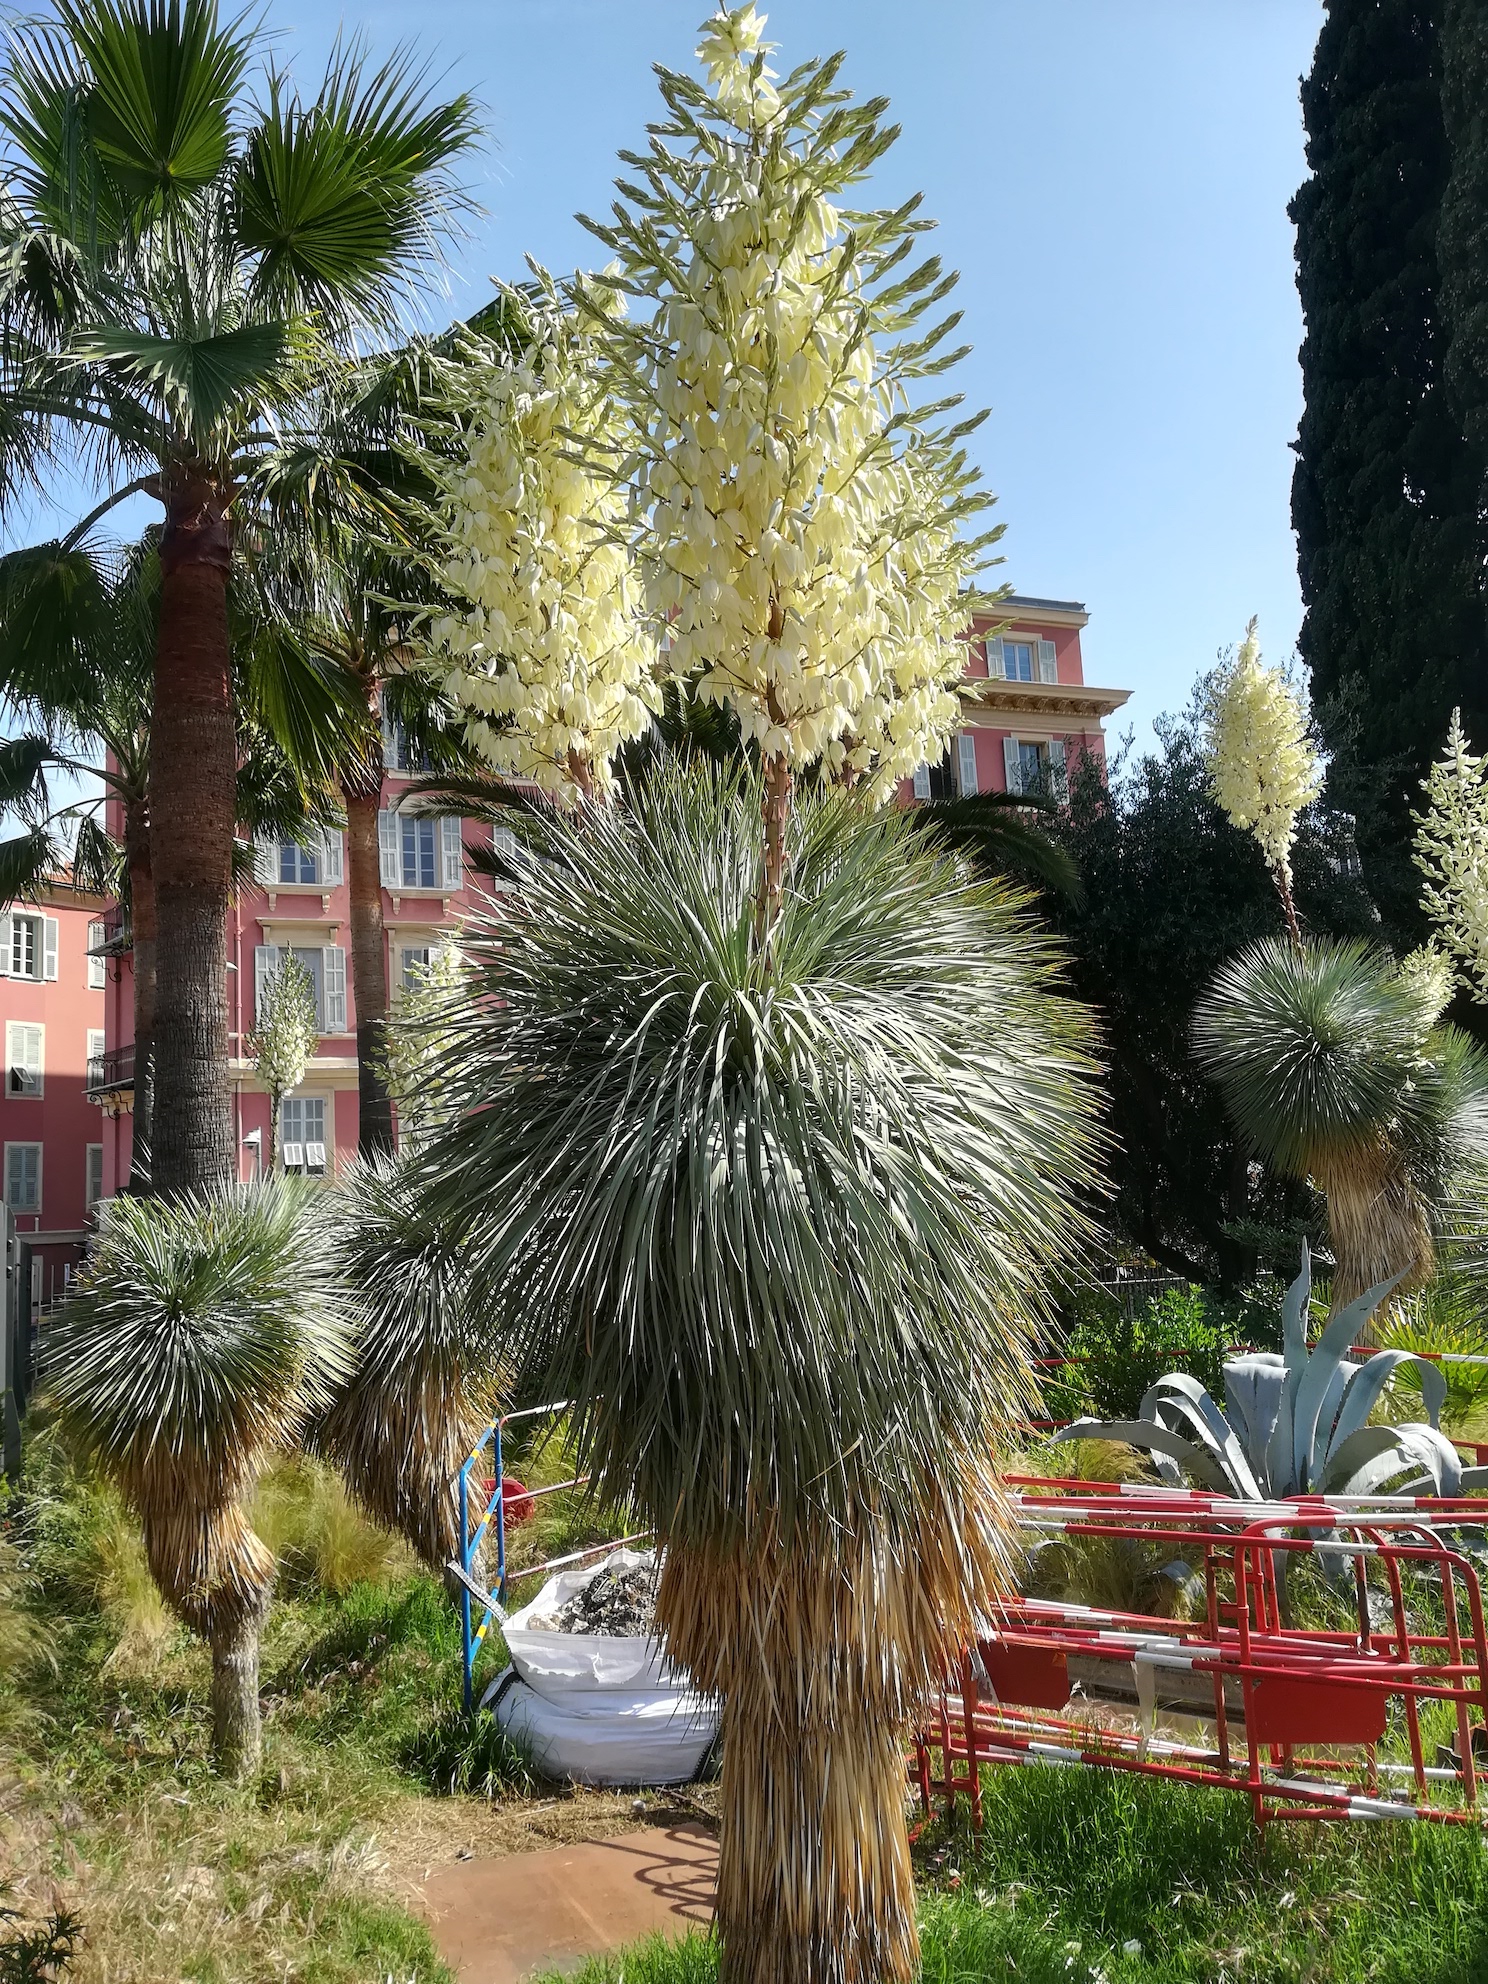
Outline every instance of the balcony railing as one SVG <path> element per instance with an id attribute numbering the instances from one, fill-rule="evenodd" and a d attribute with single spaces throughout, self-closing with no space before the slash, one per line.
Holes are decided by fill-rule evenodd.
<path id="1" fill-rule="evenodd" d="M 100 1055 L 88 1057 L 84 1093 L 87 1098 L 100 1101 L 108 1097 L 132 1092 L 134 1081 L 135 1049 L 131 1043 Z"/>
<path id="2" fill-rule="evenodd" d="M 99 921 L 100 931 L 98 938 L 88 944 L 88 956 L 118 956 L 132 949 L 132 933 L 128 917 L 123 908 L 117 906 L 105 912 Z"/>

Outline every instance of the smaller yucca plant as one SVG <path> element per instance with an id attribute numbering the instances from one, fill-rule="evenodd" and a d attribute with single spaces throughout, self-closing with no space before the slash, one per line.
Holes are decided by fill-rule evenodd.
<path id="1" fill-rule="evenodd" d="M 401 1534 L 429 1567 L 439 1573 L 459 1549 L 456 1473 L 494 1411 L 495 1381 L 469 1301 L 460 1244 L 464 1223 L 432 1214 L 397 1163 L 385 1161 L 354 1173 L 343 1186 L 335 1249 L 339 1273 L 355 1313 L 358 1335 L 357 1362 L 311 1435 L 315 1450 L 340 1470 L 353 1494 L 374 1517 Z"/>
<path id="2" fill-rule="evenodd" d="M 69 1426 L 120 1486 L 140 1519 L 151 1572 L 168 1602 L 212 1647 L 214 1752 L 222 1768 L 239 1775 L 255 1766 L 259 1755 L 258 1648 L 274 1572 L 273 1557 L 251 1526 L 245 1507 L 268 1457 L 288 1446 L 350 1367 L 351 1335 L 322 1240 L 319 1209 L 295 1183 L 274 1180 L 260 1186 L 219 1188 L 169 1201 L 121 1197 L 105 1204 L 93 1260 L 58 1321 L 51 1367 L 53 1390 Z"/>

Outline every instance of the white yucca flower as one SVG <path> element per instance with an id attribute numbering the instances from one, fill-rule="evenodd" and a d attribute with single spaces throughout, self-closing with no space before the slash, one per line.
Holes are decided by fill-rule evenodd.
<path id="1" fill-rule="evenodd" d="M 444 471 L 448 552 L 440 577 L 462 606 L 432 623 L 432 640 L 450 660 L 444 686 L 469 713 L 466 735 L 497 772 L 532 780 L 563 803 L 609 789 L 615 752 L 647 729 L 660 698 L 655 681 L 657 648 L 630 556 L 618 532 L 627 504 L 613 471 L 622 424 L 595 381 L 592 351 L 539 270 L 544 298 L 531 314 L 531 342 L 514 363 L 493 350 L 470 368 L 476 410 L 466 416 L 464 456 Z M 585 458 L 576 451 L 574 436 L 584 436 Z"/>
<path id="2" fill-rule="evenodd" d="M 1239 651 L 1213 682 L 1206 722 L 1205 752 L 1211 790 L 1217 803 L 1237 827 L 1253 834 L 1277 880 L 1295 937 L 1295 918 L 1291 897 L 1291 855 L 1299 815 L 1321 792 L 1323 776 L 1320 760 L 1308 734 L 1306 714 L 1299 697 L 1280 670 L 1267 668 L 1261 660 L 1256 619 L 1251 619 Z"/>
<path id="3" fill-rule="evenodd" d="M 1454 710 L 1444 752 L 1421 785 L 1427 796 L 1427 810 L 1416 815 L 1415 860 L 1424 880 L 1422 901 L 1455 965 L 1457 977 L 1479 1002 L 1488 1004 L 1488 760 L 1469 751 L 1458 711 Z"/>

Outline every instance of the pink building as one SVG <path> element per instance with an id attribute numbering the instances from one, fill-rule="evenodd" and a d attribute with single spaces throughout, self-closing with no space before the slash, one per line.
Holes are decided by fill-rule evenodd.
<path id="1" fill-rule="evenodd" d="M 322 1038 L 304 1082 L 283 1101 L 279 1139 L 287 1164 L 315 1175 L 331 1175 L 357 1150 L 359 1123 L 355 991 L 352 971 L 344 833 L 333 833 L 311 845 L 265 843 L 254 846 L 254 882 L 241 887 L 229 921 L 228 984 L 230 1058 L 241 1175 L 245 1180 L 270 1167 L 270 1100 L 251 1069 L 246 1046 L 261 989 L 283 950 L 290 950 L 305 965 L 315 989 Z M 453 940 L 462 920 L 486 893 L 470 872 L 466 849 L 490 841 L 490 829 L 452 817 L 426 817 L 395 810 L 413 775 L 400 737 L 388 736 L 379 822 L 383 913 L 386 929 L 388 985 L 391 999 L 438 947 Z M 108 988 L 107 1053 L 94 1092 L 111 1116 L 104 1162 L 104 1191 L 111 1195 L 128 1181 L 133 1077 L 133 989 L 127 932 L 119 928 L 116 915 L 112 930 L 120 965 Z"/>
<path id="2" fill-rule="evenodd" d="M 972 656 L 960 687 L 964 724 L 942 766 L 923 766 L 903 788 L 905 797 L 929 798 L 980 792 L 1043 792 L 1056 799 L 1065 793 L 1068 768 L 1083 751 L 1104 762 L 1104 720 L 1128 700 L 1130 692 L 1086 685 L 1080 637 L 1090 618 L 1080 603 L 1013 595 L 1001 603 L 996 619 L 979 618 L 968 638 Z"/>
<path id="3" fill-rule="evenodd" d="M 0 913 L 0 1019 L 4 1026 L 5 1072 L 0 1108 L 4 1200 L 21 1241 L 32 1248 L 32 1302 L 51 1301 L 79 1260 L 94 1208 L 104 1189 L 104 1136 L 99 1112 L 87 1098 L 89 1065 L 104 1052 L 107 964 L 92 952 L 102 926 L 104 904 L 60 878 L 37 902 L 14 903 Z"/>

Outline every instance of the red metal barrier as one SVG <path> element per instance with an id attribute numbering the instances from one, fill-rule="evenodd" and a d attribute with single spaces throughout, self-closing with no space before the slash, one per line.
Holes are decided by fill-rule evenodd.
<path id="1" fill-rule="evenodd" d="M 938 1794 L 950 1810 L 963 1793 L 980 1825 L 982 1766 L 1038 1762 L 1091 1765 L 1243 1791 L 1258 1822 L 1297 1817 L 1413 1818 L 1476 1823 L 1479 1766 L 1488 1750 L 1488 1647 L 1478 1570 L 1449 1532 L 1484 1523 L 1488 1509 L 1477 1499 L 1303 1497 L 1261 1504 L 1153 1485 L 1014 1479 L 1021 1521 L 1030 1542 L 1086 1537 L 1159 1545 L 1202 1577 L 1203 1616 L 1167 1618 L 1036 1598 L 1006 1598 L 947 1681 L 915 1746 L 911 1767 L 927 1816 Z M 1287 1569 L 1321 1553 L 1334 1589 L 1346 1582 L 1354 1622 L 1347 1631 L 1299 1627 L 1289 1618 Z M 1451 1736 L 1427 1762 L 1421 1714 L 1435 1703 L 1447 1706 Z M 1430 1622 L 1411 1618 L 1407 1598 L 1438 1613 Z"/>

